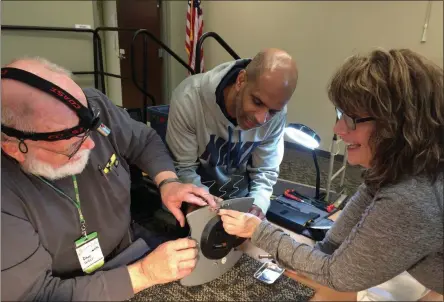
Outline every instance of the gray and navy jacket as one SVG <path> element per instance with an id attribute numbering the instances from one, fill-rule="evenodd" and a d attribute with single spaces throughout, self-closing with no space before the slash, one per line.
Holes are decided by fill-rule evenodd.
<path id="1" fill-rule="evenodd" d="M 240 70 L 246 67 L 251 60 L 245 59 L 222 64 L 205 73 L 189 76 L 174 90 L 171 98 L 166 141 L 174 159 L 177 172 L 182 181 L 206 188 L 211 194 L 225 199 L 243 196 L 249 196 L 254 198 L 254 204 L 259 206 L 265 214 L 269 208 L 271 195 L 279 174 L 279 167 L 283 157 L 284 149 L 283 135 L 286 122 L 286 107 L 267 122 L 260 127 L 248 130 L 242 130 L 234 119 L 230 118 L 226 111 L 223 96 L 223 89 L 234 82 Z"/>

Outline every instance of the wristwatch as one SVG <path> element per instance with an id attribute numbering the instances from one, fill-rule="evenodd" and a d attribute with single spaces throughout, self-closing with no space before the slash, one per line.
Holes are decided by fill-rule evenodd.
<path id="1" fill-rule="evenodd" d="M 170 183 L 177 182 L 182 183 L 182 181 L 178 178 L 168 178 L 163 180 L 159 183 L 158 188 L 159 189 L 164 185 Z"/>

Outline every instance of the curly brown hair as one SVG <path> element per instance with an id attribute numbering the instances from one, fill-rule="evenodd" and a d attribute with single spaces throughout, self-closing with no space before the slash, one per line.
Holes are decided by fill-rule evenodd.
<path id="1" fill-rule="evenodd" d="M 396 183 L 405 177 L 421 175 L 425 175 L 435 181 L 440 172 L 444 171 L 444 126 L 443 69 L 424 57 L 408 49 L 393 49 L 388 51 L 377 49 L 364 56 L 360 55 L 352 56 L 340 67 L 331 80 L 328 90 L 329 97 L 333 104 L 350 116 L 375 118 L 375 130 L 371 135 L 369 144 L 373 155 L 370 168 L 363 172 L 364 181 L 370 188 L 377 190 L 383 186 Z"/>

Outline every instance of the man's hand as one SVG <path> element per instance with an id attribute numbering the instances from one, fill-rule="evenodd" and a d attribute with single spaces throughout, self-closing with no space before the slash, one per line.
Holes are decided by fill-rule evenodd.
<path id="1" fill-rule="evenodd" d="M 204 206 L 208 205 L 214 208 L 218 205 L 216 205 L 215 197 L 213 196 L 204 189 L 196 186 L 192 184 L 184 184 L 176 182 L 174 182 L 163 185 L 160 190 L 161 196 L 163 202 L 167 208 L 175 217 L 183 228 L 185 224 L 185 218 L 181 210 L 182 202 L 187 202 L 199 206 Z"/>
<path id="2" fill-rule="evenodd" d="M 265 217 L 264 213 L 263 213 L 261 208 L 256 205 L 253 204 L 249 211 L 249 213 L 250 213 L 256 216 L 262 220 L 266 219 L 265 218 Z"/>
<path id="3" fill-rule="evenodd" d="M 218 213 L 221 217 L 225 231 L 229 234 L 244 238 L 251 238 L 254 232 L 261 222 L 260 218 L 254 215 L 249 213 L 245 213 L 233 210 L 221 209 Z"/>
<path id="4" fill-rule="evenodd" d="M 186 238 L 182 238 L 180 239 L 166 242 L 160 245 L 148 255 L 139 261 L 127 267 L 128 268 L 134 291 L 136 293 L 148 287 L 159 284 L 162 284 L 178 280 L 190 274 L 195 267 L 198 253 L 196 241 Z"/>
<path id="5" fill-rule="evenodd" d="M 211 207 L 210 210 L 217 211 L 220 207 L 220 203 L 223 202 L 223 199 L 220 198 L 213 195 L 214 200 L 217 206 L 215 207 Z M 201 207 L 196 205 L 190 204 L 189 204 L 186 209 L 186 214 L 188 214 L 200 208 Z"/>

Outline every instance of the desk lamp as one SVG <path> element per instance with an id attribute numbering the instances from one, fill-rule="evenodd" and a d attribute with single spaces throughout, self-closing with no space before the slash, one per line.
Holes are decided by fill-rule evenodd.
<path id="1" fill-rule="evenodd" d="M 320 138 L 315 131 L 308 127 L 304 125 L 295 123 L 290 123 L 285 130 L 284 140 L 288 142 L 300 145 L 310 150 L 311 150 L 316 170 L 316 184 L 315 199 L 319 200 L 320 190 L 320 172 L 316 154 L 315 149 L 319 147 L 320 143 Z"/>

